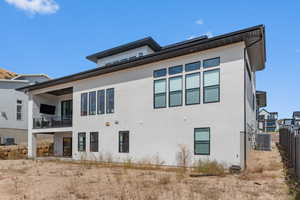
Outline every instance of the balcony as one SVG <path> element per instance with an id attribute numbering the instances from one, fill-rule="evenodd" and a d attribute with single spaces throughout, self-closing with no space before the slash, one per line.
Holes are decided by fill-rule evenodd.
<path id="1" fill-rule="evenodd" d="M 50 117 L 46 116 L 42 116 L 44 117 L 37 118 L 33 118 L 33 129 L 37 129 L 52 128 L 59 128 L 68 127 L 72 127 L 72 116 L 63 116 L 65 117 L 59 116 L 52 116 Z"/>

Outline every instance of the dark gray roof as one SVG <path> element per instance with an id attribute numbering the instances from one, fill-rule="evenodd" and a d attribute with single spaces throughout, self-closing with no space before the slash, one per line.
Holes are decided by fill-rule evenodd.
<path id="1" fill-rule="evenodd" d="M 159 44 L 151 37 L 148 37 L 132 42 L 122 45 L 109 49 L 96 53 L 86 57 L 87 59 L 96 63 L 98 59 L 109 56 L 117 54 L 123 52 L 133 49 L 138 48 L 144 46 L 148 46 L 155 52 L 160 50 L 161 48 Z"/>
<path id="2" fill-rule="evenodd" d="M 150 54 L 130 60 L 96 68 L 78 73 L 48 81 L 31 86 L 20 88 L 17 90 L 34 90 L 65 83 L 73 81 L 80 80 L 104 74 L 118 71 L 139 66 L 150 63 L 197 52 L 209 49 L 244 41 L 246 45 L 248 52 L 250 63 L 253 68 L 252 70 L 263 70 L 265 67 L 266 56 L 265 43 L 265 29 L 263 25 L 259 25 L 252 27 L 248 28 L 238 31 L 214 37 L 210 38 L 205 38 L 201 37 L 197 39 L 190 40 L 173 45 L 168 47 L 162 48 L 160 50 Z"/>

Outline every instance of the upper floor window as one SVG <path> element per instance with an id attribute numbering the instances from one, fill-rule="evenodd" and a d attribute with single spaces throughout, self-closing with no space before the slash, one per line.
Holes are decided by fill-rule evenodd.
<path id="1" fill-rule="evenodd" d="M 161 79 L 159 80 L 155 80 L 154 83 L 154 108 L 165 108 L 166 106 L 166 79 Z"/>
<path id="2" fill-rule="evenodd" d="M 97 95 L 97 114 L 104 114 L 105 112 L 105 90 L 98 90 Z"/>
<path id="3" fill-rule="evenodd" d="M 204 89 L 203 93 L 204 99 L 204 103 L 219 102 L 220 98 L 220 71 L 218 68 L 217 70 L 213 70 L 207 71 L 204 72 Z"/>
<path id="4" fill-rule="evenodd" d="M 86 134 L 85 132 L 82 132 L 78 133 L 78 150 L 79 152 L 83 152 L 86 151 Z"/>
<path id="5" fill-rule="evenodd" d="M 185 65 L 185 71 L 187 72 L 197 70 L 199 70 L 201 66 L 201 62 L 200 61 L 198 62 L 190 63 Z"/>
<path id="6" fill-rule="evenodd" d="M 164 67 L 164 69 L 155 70 L 153 73 L 153 77 L 156 78 L 164 76 L 166 76 L 167 71 Z"/>
<path id="7" fill-rule="evenodd" d="M 139 57 L 144 55 L 143 52 L 139 52 L 138 55 Z"/>
<path id="8" fill-rule="evenodd" d="M 179 76 L 175 77 L 169 78 L 169 106 L 172 107 L 177 106 L 181 106 L 182 104 L 182 76 Z"/>
<path id="9" fill-rule="evenodd" d="M 175 74 L 182 73 L 183 69 L 183 66 L 182 65 L 178 65 L 180 66 L 169 67 L 168 71 L 169 75 L 174 75 Z"/>
<path id="10" fill-rule="evenodd" d="M 194 73 L 192 74 L 187 74 L 186 77 L 185 81 L 186 81 L 185 87 L 186 87 L 185 93 L 186 97 L 185 99 L 186 101 L 186 105 L 199 104 L 200 102 L 200 73 Z"/>
<path id="11" fill-rule="evenodd" d="M 114 113 L 114 88 L 109 88 L 111 89 L 107 89 L 106 92 L 106 113 Z"/>
<path id="12" fill-rule="evenodd" d="M 87 115 L 87 111 L 88 107 L 87 109 L 88 103 L 88 97 L 87 93 L 82 93 L 81 96 L 81 116 L 85 116 Z"/>
<path id="13" fill-rule="evenodd" d="M 16 109 L 17 107 L 16 118 L 19 122 L 20 119 L 21 121 L 23 117 L 22 112 L 22 108 L 23 108 L 22 104 L 22 100 L 17 100 L 17 105 Z"/>
<path id="14" fill-rule="evenodd" d="M 96 91 L 91 91 L 93 92 L 89 92 L 89 115 L 95 115 L 96 113 Z"/>
<path id="15" fill-rule="evenodd" d="M 194 131 L 194 154 L 197 155 L 210 155 L 210 128 L 195 128 Z"/>
<path id="16" fill-rule="evenodd" d="M 203 66 L 204 68 L 211 67 L 219 66 L 220 64 L 220 57 L 218 57 L 216 58 L 208 59 L 203 61 Z"/>

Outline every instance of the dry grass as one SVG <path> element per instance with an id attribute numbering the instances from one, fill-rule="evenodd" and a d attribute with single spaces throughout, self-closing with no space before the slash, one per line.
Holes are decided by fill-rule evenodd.
<path id="1" fill-rule="evenodd" d="M 126 159 L 124 164 L 100 163 L 87 161 L 79 162 L 45 161 L 23 160 L 5 160 L 0 162 L 0 186 L 1 200 L 12 199 L 56 199 L 60 200 L 83 199 L 96 200 L 100 199 L 107 200 L 171 200 L 175 199 L 196 200 L 229 200 L 233 199 L 248 200 L 268 200 L 272 199 L 281 200 L 285 200 L 289 199 L 288 188 L 284 181 L 280 160 L 277 149 L 270 152 L 252 152 L 248 170 L 239 175 L 211 176 L 195 178 L 188 177 L 188 172 L 172 168 L 156 167 L 151 164 L 156 161 L 146 159 L 138 164 L 133 164 L 130 158 Z M 202 161 L 197 169 L 203 173 L 223 173 L 224 169 L 223 166 L 216 162 Z M 107 161 L 105 154 L 102 159 Z M 157 159 L 158 164 L 161 159 Z"/>
<path id="2" fill-rule="evenodd" d="M 218 161 L 203 160 L 199 160 L 195 165 L 193 171 L 199 173 L 206 175 L 217 176 L 224 176 L 225 174 L 225 168 L 223 164 L 216 162 Z"/>

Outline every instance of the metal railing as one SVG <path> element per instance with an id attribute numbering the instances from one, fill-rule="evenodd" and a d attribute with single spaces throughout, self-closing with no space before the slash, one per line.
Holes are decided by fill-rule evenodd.
<path id="1" fill-rule="evenodd" d="M 44 117 L 37 118 L 33 118 L 33 129 L 50 128 L 55 128 L 68 127 L 72 127 L 72 116 L 50 116 L 52 117 L 46 116 L 42 116 Z"/>

